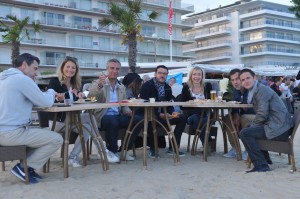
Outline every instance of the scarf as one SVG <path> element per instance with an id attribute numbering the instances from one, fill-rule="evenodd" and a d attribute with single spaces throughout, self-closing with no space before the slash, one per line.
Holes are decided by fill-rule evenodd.
<path id="1" fill-rule="evenodd" d="M 253 86 L 249 91 L 247 99 L 247 103 L 250 104 L 252 104 L 253 96 L 255 91 L 256 91 L 258 83 L 258 81 L 256 80 L 253 85 Z"/>
<path id="2" fill-rule="evenodd" d="M 165 84 L 164 83 L 162 84 L 158 82 L 157 82 L 155 78 L 153 78 L 155 86 L 158 92 L 158 98 L 161 102 L 161 99 L 164 99 L 165 97 L 165 91 L 164 86 Z"/>

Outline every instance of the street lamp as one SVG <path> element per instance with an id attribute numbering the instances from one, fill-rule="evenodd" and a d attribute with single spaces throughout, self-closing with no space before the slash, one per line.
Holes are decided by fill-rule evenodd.
<path id="1" fill-rule="evenodd" d="M 152 39 L 154 40 L 147 40 L 148 42 L 152 42 L 154 45 L 154 62 L 156 62 L 157 54 L 157 43 L 161 38 L 156 35 L 158 34 L 154 33 L 152 35 Z"/>

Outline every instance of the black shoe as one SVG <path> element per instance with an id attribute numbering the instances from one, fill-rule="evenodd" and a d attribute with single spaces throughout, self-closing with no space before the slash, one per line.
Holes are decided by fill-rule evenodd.
<path id="1" fill-rule="evenodd" d="M 247 173 L 258 172 L 264 172 L 271 171 L 271 170 L 268 166 L 265 166 L 261 167 L 255 167 L 251 170 L 245 172 Z"/>
<path id="2" fill-rule="evenodd" d="M 42 179 L 42 177 L 37 173 L 35 171 L 32 167 L 28 167 L 28 171 L 31 176 L 32 177 L 38 179 Z"/>
<path id="3" fill-rule="evenodd" d="M 271 161 L 270 156 L 267 160 L 266 158 L 267 163 L 269 164 L 273 164 L 272 159 Z"/>

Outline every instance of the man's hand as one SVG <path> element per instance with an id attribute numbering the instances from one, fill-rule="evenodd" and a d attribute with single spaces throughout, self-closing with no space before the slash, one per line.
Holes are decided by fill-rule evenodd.
<path id="1" fill-rule="evenodd" d="M 55 98 L 57 101 L 64 101 L 64 97 L 65 99 L 64 94 L 65 93 L 56 93 Z"/>
<path id="2" fill-rule="evenodd" d="M 163 114 L 165 113 L 160 113 L 160 118 L 165 119 L 172 119 L 173 117 L 173 116 L 167 113 L 167 115 Z"/>
<path id="3" fill-rule="evenodd" d="M 178 112 L 173 112 L 172 115 L 173 118 L 179 118 L 180 113 Z"/>

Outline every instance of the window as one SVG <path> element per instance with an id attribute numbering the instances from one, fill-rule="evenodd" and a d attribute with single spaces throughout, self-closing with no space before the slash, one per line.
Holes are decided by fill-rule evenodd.
<path id="1" fill-rule="evenodd" d="M 293 40 L 293 34 L 286 34 L 285 38 L 288 40 Z"/>
<path id="2" fill-rule="evenodd" d="M 284 33 L 276 33 L 276 38 L 279 39 L 284 39 Z"/>
<path id="3" fill-rule="evenodd" d="M 5 17 L 7 16 L 5 15 L 11 14 L 11 7 L 0 5 L 0 17 L 6 18 Z"/>
<path id="4" fill-rule="evenodd" d="M 92 27 L 92 22 L 91 18 L 87 18 L 79 17 L 75 16 L 74 19 L 74 27 L 77 28 L 88 29 Z"/>
<path id="5" fill-rule="evenodd" d="M 253 32 L 255 33 L 250 33 L 250 40 L 253 40 L 262 39 L 262 32 Z"/>
<path id="6" fill-rule="evenodd" d="M 64 59 L 66 55 L 65 53 L 55 52 L 46 52 L 46 65 L 57 65 Z"/>
<path id="7" fill-rule="evenodd" d="M 266 20 L 266 24 L 274 24 L 274 19 L 268 18 Z"/>
<path id="8" fill-rule="evenodd" d="M 92 48 L 92 43 L 93 45 L 92 38 L 93 37 L 89 36 L 76 35 L 70 40 L 72 41 L 72 45 L 75 47 L 84 48 Z"/>
<path id="9" fill-rule="evenodd" d="M 249 48 L 251 54 L 252 53 L 262 52 L 262 45 L 260 44 L 258 45 L 256 45 L 250 46 L 250 50 Z"/>
<path id="10" fill-rule="evenodd" d="M 99 49 L 111 50 L 110 43 L 110 38 L 99 38 Z"/>
<path id="11" fill-rule="evenodd" d="M 63 26 L 64 26 L 64 17 L 65 19 L 64 15 L 60 14 L 53 13 L 49 13 L 45 12 L 44 15 L 45 23 L 48 25 Z"/>
<path id="12" fill-rule="evenodd" d="M 151 37 L 153 33 L 154 35 L 155 31 L 155 27 L 154 26 L 150 26 L 144 25 L 143 27 L 142 25 L 142 29 L 141 34 L 145 36 L 150 36 Z"/>
<path id="13" fill-rule="evenodd" d="M 28 15 L 29 18 L 29 22 L 31 22 L 35 20 L 34 14 L 34 10 L 26 9 L 21 9 L 21 19 L 25 19 Z"/>

